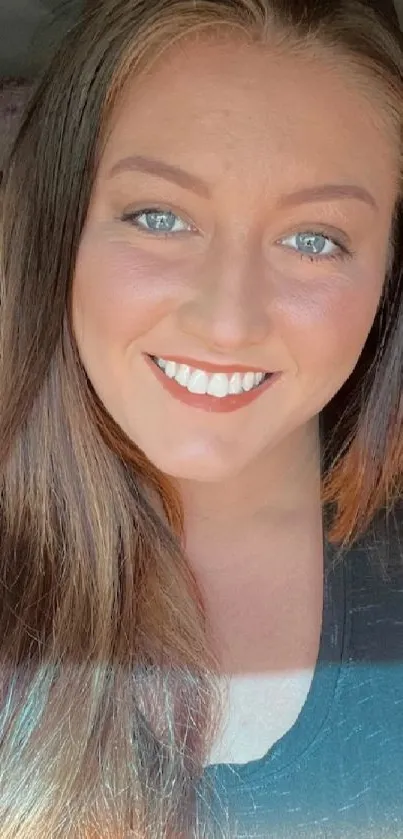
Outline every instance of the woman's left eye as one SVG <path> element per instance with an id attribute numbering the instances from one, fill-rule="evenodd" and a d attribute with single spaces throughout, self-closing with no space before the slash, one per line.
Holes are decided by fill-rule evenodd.
<path id="1" fill-rule="evenodd" d="M 312 261 L 323 259 L 329 259 L 342 258 L 349 254 L 349 252 L 346 246 L 321 232 L 308 231 L 298 233 L 280 240 L 282 244 L 294 249 L 303 257 L 307 257 Z"/>
<path id="2" fill-rule="evenodd" d="M 143 209 L 136 212 L 127 212 L 122 217 L 122 221 L 128 222 L 133 226 L 147 233 L 154 233 L 166 235 L 170 235 L 186 231 L 191 231 L 193 228 L 181 218 L 170 211 L 166 211 L 158 208 L 151 208 L 149 209 Z"/>

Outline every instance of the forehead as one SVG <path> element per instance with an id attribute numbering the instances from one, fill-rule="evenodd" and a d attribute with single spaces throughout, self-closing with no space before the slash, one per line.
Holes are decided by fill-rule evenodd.
<path id="1" fill-rule="evenodd" d="M 180 158 L 180 165 L 209 173 L 213 184 L 224 175 L 234 175 L 241 179 L 267 178 L 274 183 L 277 178 L 305 181 L 310 178 L 327 180 L 332 172 L 349 181 L 362 179 L 362 185 L 375 190 L 397 188 L 400 152 L 395 126 L 370 75 L 366 77 L 346 59 L 322 50 L 294 50 L 276 46 L 250 44 L 238 38 L 215 40 L 199 37 L 180 41 L 164 53 L 141 78 L 129 79 L 113 113 L 104 164 L 134 152 L 168 157 L 172 163 Z"/>

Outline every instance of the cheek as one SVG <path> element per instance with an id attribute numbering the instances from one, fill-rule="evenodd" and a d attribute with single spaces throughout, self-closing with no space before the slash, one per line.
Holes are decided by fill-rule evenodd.
<path id="1" fill-rule="evenodd" d="M 76 264 L 72 296 L 73 322 L 78 342 L 99 340 L 110 349 L 114 346 L 122 348 L 148 332 L 175 307 L 177 299 L 183 292 L 175 269 L 126 243 L 101 241 L 95 236 L 85 235 L 81 243 Z"/>
<path id="2" fill-rule="evenodd" d="M 295 363 L 296 371 L 302 380 L 314 377 L 328 381 L 329 389 L 333 386 L 339 387 L 351 373 L 357 362 L 375 317 L 382 289 L 382 281 L 376 276 L 366 274 L 365 281 L 355 279 L 335 277 L 317 290 L 291 298 L 287 301 L 287 311 L 282 314 L 287 317 L 287 344 Z"/>

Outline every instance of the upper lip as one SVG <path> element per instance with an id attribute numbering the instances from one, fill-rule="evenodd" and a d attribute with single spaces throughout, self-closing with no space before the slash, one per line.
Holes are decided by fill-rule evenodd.
<path id="1" fill-rule="evenodd" d="M 230 364 L 193 359 L 188 357 L 177 356 L 169 354 L 163 355 L 152 354 L 151 357 L 156 358 L 161 358 L 173 361 L 179 364 L 183 364 L 198 369 L 204 370 L 208 372 L 222 372 L 226 373 L 245 372 L 252 372 L 261 373 L 270 372 L 254 365 Z"/>

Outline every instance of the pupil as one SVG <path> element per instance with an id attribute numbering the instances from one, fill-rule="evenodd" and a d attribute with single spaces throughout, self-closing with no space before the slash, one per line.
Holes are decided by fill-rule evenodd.
<path id="1" fill-rule="evenodd" d="M 325 241 L 325 237 L 322 235 L 307 233 L 309 234 L 298 234 L 298 243 L 309 252 L 312 253 L 320 253 L 324 246 Z"/>
<path id="2" fill-rule="evenodd" d="M 150 226 L 154 226 L 154 229 L 170 230 L 173 225 L 175 217 L 173 213 L 169 212 L 151 212 L 147 214 L 147 218 L 152 221 Z"/>

